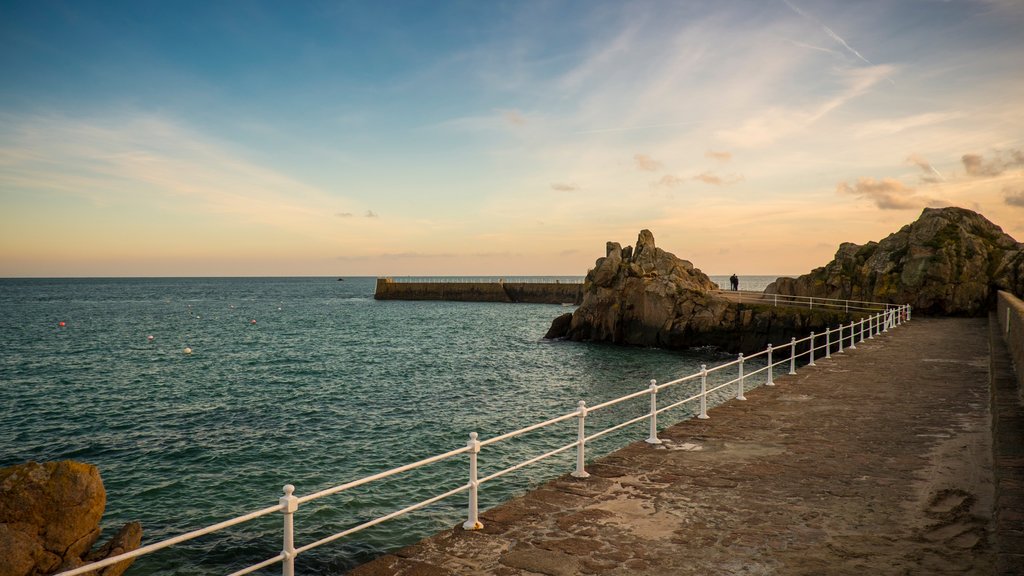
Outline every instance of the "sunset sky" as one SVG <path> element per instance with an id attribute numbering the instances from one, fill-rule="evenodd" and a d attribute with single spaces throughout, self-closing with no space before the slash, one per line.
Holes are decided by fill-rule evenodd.
<path id="1" fill-rule="evenodd" d="M 585 274 L 610 240 L 632 245 L 642 227 L 653 231 L 658 245 L 711 274 L 801 274 L 830 260 L 840 242 L 878 240 L 917 218 L 924 206 L 958 205 L 979 211 L 1021 242 L 1024 238 L 1024 3 L 1017 0 L 829 0 L 413 2 L 14 2 L 0 0 L 0 276 L 115 276 Z"/>

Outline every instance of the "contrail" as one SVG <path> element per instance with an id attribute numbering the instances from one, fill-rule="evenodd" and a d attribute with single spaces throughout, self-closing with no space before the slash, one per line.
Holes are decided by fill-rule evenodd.
<path id="1" fill-rule="evenodd" d="M 808 19 L 819 25 L 831 38 L 843 46 L 846 50 L 854 55 L 862 61 L 873 66 L 874 64 L 852 47 L 842 38 L 831 29 L 820 21 L 805 12 L 793 4 L 788 0 L 782 0 L 790 9 L 799 15 Z"/>

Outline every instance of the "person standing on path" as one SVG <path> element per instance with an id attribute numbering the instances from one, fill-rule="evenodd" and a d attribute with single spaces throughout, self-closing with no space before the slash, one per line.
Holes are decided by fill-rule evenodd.
<path id="1" fill-rule="evenodd" d="M 733 274 L 730 278 L 731 290 L 734 291 L 738 291 L 739 281 L 739 279 L 736 274 Z"/>

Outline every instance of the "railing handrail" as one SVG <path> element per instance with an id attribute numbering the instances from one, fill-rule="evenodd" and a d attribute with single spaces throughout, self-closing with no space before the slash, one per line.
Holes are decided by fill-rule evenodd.
<path id="1" fill-rule="evenodd" d="M 847 311 L 866 311 L 889 310 L 901 306 L 893 303 L 830 298 L 824 297 L 775 294 L 749 290 L 733 290 L 717 289 L 712 292 L 727 295 L 731 294 L 739 296 L 741 301 L 745 301 L 761 303 L 775 303 L 779 302 L 792 303 L 818 304 L 822 307 L 841 308 Z"/>
<path id="2" fill-rule="evenodd" d="M 768 375 L 765 385 L 774 386 L 773 375 L 775 367 L 789 361 L 791 374 L 795 374 L 795 359 L 807 355 L 810 367 L 815 365 L 815 352 L 824 349 L 826 358 L 830 357 L 836 343 L 840 354 L 847 339 L 850 349 L 855 349 L 858 337 L 861 342 L 911 319 L 910 305 L 891 306 L 880 303 L 867 303 L 884 306 L 878 313 L 849 323 L 849 335 L 843 323 L 817 336 L 813 331 L 807 337 L 774 347 L 771 343 L 763 350 L 746 357 L 740 353 L 737 359 L 709 368 L 702 364 L 700 371 L 659 385 L 652 379 L 649 387 L 587 408 L 585 402 L 580 401 L 578 409 L 483 441 L 473 431 L 466 446 L 300 497 L 292 496 L 293 487 L 287 484 L 278 505 L 271 506 L 71 570 L 62 572 L 57 576 L 76 576 L 147 554 L 276 512 L 284 514 L 284 549 L 277 555 L 238 571 L 232 575 L 246 574 L 282 561 L 284 576 L 294 575 L 294 558 L 301 553 L 463 492 L 470 492 L 469 520 L 462 526 L 468 529 L 482 528 L 477 514 L 477 489 L 481 484 L 577 447 L 577 469 L 571 475 L 583 478 L 589 476 L 584 469 L 584 447 L 586 443 L 628 426 L 649 420 L 651 436 L 645 441 L 654 444 L 662 443 L 657 437 L 657 415 L 700 400 L 699 418 L 707 418 L 706 401 L 709 394 L 735 385 L 738 390 L 736 400 L 744 400 L 745 380 L 766 371 Z M 315 500 L 463 454 L 470 454 L 470 481 L 424 500 L 297 548 L 293 544 L 292 517 L 300 504 Z M 483 478 L 477 478 L 476 457 L 481 448 L 562 422 L 578 418 L 578 435 L 577 440 L 493 473 Z M 585 419 L 588 414 L 633 399 L 650 395 L 650 412 L 586 435 Z M 656 398 L 659 391 L 700 378 L 700 392 L 663 408 L 658 408 Z M 738 376 L 707 388 L 707 375 L 734 367 L 738 368 Z M 744 373 L 745 362 L 764 354 L 768 356 L 767 364 L 749 373 Z M 790 353 L 787 360 L 772 361 L 772 351 L 787 348 Z M 807 342 L 807 351 L 797 353 L 797 346 Z M 825 344 L 818 345 L 817 338 L 825 338 Z M 839 337 L 834 341 L 830 338 L 837 332 Z"/>

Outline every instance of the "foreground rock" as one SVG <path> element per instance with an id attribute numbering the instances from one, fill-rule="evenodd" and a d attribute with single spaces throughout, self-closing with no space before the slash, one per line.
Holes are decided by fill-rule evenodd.
<path id="1" fill-rule="evenodd" d="M 597 260 L 594 268 L 588 272 L 584 283 L 582 303 L 575 312 L 555 319 L 545 337 L 680 349 L 699 346 L 716 346 L 728 351 L 748 353 L 761 350 L 769 343 L 776 344 L 849 321 L 849 314 L 824 310 L 803 310 L 737 303 L 719 295 L 717 285 L 691 263 L 655 246 L 653 234 L 648 230 L 642 230 L 634 247 L 623 248 L 616 242 L 607 242 L 606 256 Z"/>
<path id="2" fill-rule="evenodd" d="M 878 242 L 870 242 L 862 246 L 851 243 L 842 243 L 832 262 L 798 278 L 780 278 L 766 289 L 767 293 L 913 304 L 916 313 L 978 316 L 992 308 L 997 290 L 1005 290 L 1020 296 L 1024 293 L 1024 244 L 1019 243 L 981 215 L 966 209 L 951 207 L 935 209 L 925 208 L 918 220 Z"/>
<path id="3" fill-rule="evenodd" d="M 0 576 L 30 576 L 48 574 L 78 566 L 137 548 L 141 539 L 141 526 L 136 522 L 128 524 L 109 542 L 94 553 L 88 553 L 100 535 L 99 524 L 105 507 L 106 494 L 96 466 L 71 461 L 40 463 L 32 462 L 0 469 Z M 132 561 L 128 561 L 99 571 L 102 576 L 116 576 L 124 572 Z"/>

